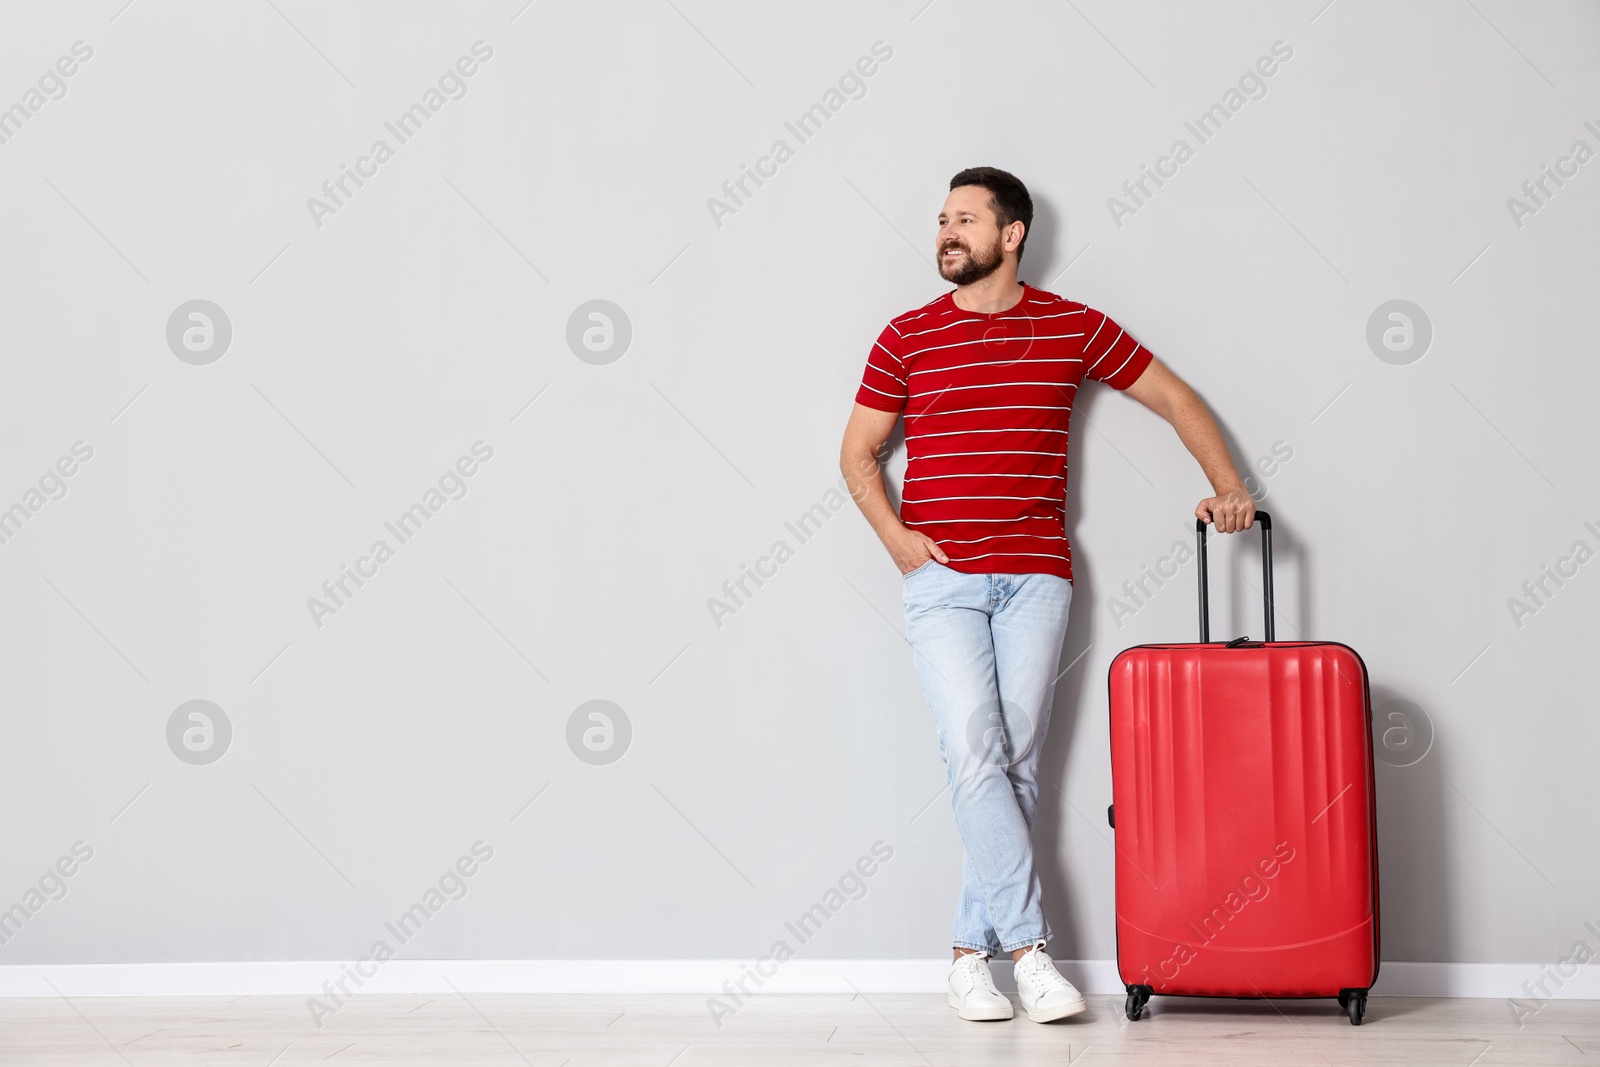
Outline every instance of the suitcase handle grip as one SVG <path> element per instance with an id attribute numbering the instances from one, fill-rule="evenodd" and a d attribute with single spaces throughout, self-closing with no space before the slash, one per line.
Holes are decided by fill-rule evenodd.
<path id="1" fill-rule="evenodd" d="M 1264 641 L 1274 641 L 1273 581 L 1271 547 L 1271 515 L 1258 509 L 1254 514 L 1254 521 L 1261 526 L 1262 540 L 1264 616 Z M 1196 525 L 1199 572 L 1199 626 L 1201 643 L 1209 643 L 1209 616 L 1206 520 L 1196 517 Z"/>

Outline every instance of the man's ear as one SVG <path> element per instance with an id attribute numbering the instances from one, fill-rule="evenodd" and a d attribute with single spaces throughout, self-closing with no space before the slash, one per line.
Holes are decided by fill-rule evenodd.
<path id="1" fill-rule="evenodd" d="M 1014 251 L 1021 245 L 1026 232 L 1026 225 L 1021 220 L 1017 220 L 1006 227 L 1003 247 L 1005 251 Z"/>

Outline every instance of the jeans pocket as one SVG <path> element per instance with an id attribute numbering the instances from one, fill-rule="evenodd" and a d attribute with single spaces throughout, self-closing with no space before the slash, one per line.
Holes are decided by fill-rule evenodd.
<path id="1" fill-rule="evenodd" d="M 923 571 L 931 565 L 936 562 L 931 556 L 930 558 L 916 568 L 909 572 L 906 572 L 903 576 L 903 581 Z"/>

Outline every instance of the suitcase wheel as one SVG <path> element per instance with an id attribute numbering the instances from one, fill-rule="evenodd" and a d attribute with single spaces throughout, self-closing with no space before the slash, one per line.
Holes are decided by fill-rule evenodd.
<path id="1" fill-rule="evenodd" d="M 1140 1019 L 1144 1008 L 1153 993 L 1150 986 L 1130 984 L 1126 986 L 1127 996 L 1125 1007 L 1126 1016 L 1131 1021 L 1136 1021 Z"/>
<path id="2" fill-rule="evenodd" d="M 1349 989 L 1340 991 L 1338 998 L 1339 1003 L 1347 1015 L 1352 1025 L 1360 1025 L 1364 1016 L 1367 998 L 1367 991 L 1363 989 Z"/>

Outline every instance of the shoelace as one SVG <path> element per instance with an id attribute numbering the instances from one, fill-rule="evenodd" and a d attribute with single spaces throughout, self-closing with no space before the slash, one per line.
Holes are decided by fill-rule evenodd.
<path id="1" fill-rule="evenodd" d="M 1056 969 L 1050 957 L 1041 949 L 1036 948 L 1026 953 L 1019 962 L 1030 978 L 1041 984 L 1054 988 L 1061 988 L 1068 985 L 1067 981 Z"/>
<path id="2" fill-rule="evenodd" d="M 992 975 L 988 966 L 988 957 L 980 953 L 964 953 L 959 962 L 960 966 L 967 972 L 978 987 L 985 989 L 993 989 Z"/>

